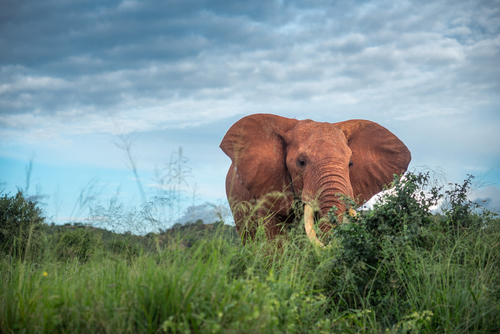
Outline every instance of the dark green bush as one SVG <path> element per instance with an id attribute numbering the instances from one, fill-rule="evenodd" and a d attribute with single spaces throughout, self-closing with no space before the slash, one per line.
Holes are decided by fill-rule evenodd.
<path id="1" fill-rule="evenodd" d="M 0 197 L 0 252 L 4 252 L 13 255 L 24 257 L 27 253 L 36 254 L 40 249 L 41 239 L 44 220 L 45 219 L 42 215 L 41 209 L 37 207 L 36 203 L 25 199 L 20 191 L 14 196 L 10 197 L 6 194 Z"/>
<path id="2" fill-rule="evenodd" d="M 123 255 L 129 260 L 137 256 L 141 253 L 141 246 L 131 238 L 123 238 L 116 237 L 110 240 L 109 240 L 107 244 L 107 248 L 112 252 L 116 254 Z"/>
<path id="3" fill-rule="evenodd" d="M 342 300 L 338 300 L 346 309 L 371 306 L 387 306 L 390 310 L 390 305 L 396 305 L 395 299 L 404 298 L 403 282 L 397 276 L 393 267 L 395 256 L 400 261 L 405 261 L 405 248 L 425 247 L 428 228 L 435 220 L 430 208 L 437 203 L 441 197 L 440 188 L 432 187 L 428 190 L 431 180 L 429 174 L 417 174 L 407 173 L 404 179 L 395 175 L 392 186 L 394 187 L 382 202 L 375 204 L 373 210 L 359 211 L 357 215 L 345 215 L 344 223 L 338 224 L 336 220 L 335 208 L 331 211 L 330 220 L 336 224 L 333 230 L 333 238 L 338 246 L 338 255 L 332 262 L 333 279 L 328 287 L 333 295 L 343 295 Z M 348 198 L 343 198 L 348 210 L 356 208 L 356 203 Z"/>
<path id="4" fill-rule="evenodd" d="M 337 308 L 345 310 L 376 307 L 381 308 L 388 324 L 393 323 L 399 314 L 412 307 L 407 299 L 407 291 L 401 268 L 410 268 L 407 272 L 418 271 L 413 255 L 442 249 L 446 254 L 462 236 L 459 232 L 466 229 L 469 233 L 473 227 L 478 233 L 494 215 L 490 212 L 479 210 L 479 206 L 466 198 L 470 189 L 472 177 L 468 177 L 462 185 L 455 184 L 453 188 L 442 193 L 443 188 L 431 185 L 432 181 L 429 173 L 407 173 L 404 178 L 396 176 L 392 184 L 393 189 L 371 210 L 359 211 L 356 215 L 343 214 L 343 223 L 338 224 L 335 206 L 330 213 L 330 221 L 335 224 L 331 242 L 337 255 L 331 263 L 332 278 L 326 288 L 330 291 Z M 455 247 L 453 261 L 458 264 L 463 264 L 468 255 L 464 245 L 463 249 Z M 434 215 L 430 209 L 444 198 L 442 213 Z M 356 203 L 351 199 L 343 197 L 347 210 L 356 208 Z"/>
<path id="5" fill-rule="evenodd" d="M 97 253 L 102 250 L 102 237 L 100 233 L 90 228 L 75 228 L 77 229 L 72 229 L 62 232 L 56 236 L 57 242 L 54 250 L 56 257 L 60 260 L 78 259 L 80 262 L 84 262 L 88 260 Z"/>
<path id="6" fill-rule="evenodd" d="M 453 188 L 444 192 L 446 193 L 447 201 L 446 206 L 443 211 L 446 218 L 446 222 L 449 228 L 454 230 L 461 229 L 466 229 L 482 227 L 481 224 L 482 220 L 479 214 L 481 206 L 480 205 L 471 201 L 466 197 L 471 187 L 474 176 L 469 174 L 463 184 L 453 184 Z"/>

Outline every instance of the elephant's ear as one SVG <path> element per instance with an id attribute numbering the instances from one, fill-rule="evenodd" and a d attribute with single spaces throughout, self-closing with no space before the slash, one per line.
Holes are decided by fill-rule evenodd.
<path id="1" fill-rule="evenodd" d="M 345 122 L 335 123 L 344 133 L 348 141 L 348 145 L 352 152 L 352 165 L 350 168 L 350 179 L 355 197 L 362 201 L 367 201 L 374 195 L 382 190 L 384 186 L 390 183 L 393 179 L 393 174 L 402 174 L 406 171 L 411 159 L 411 155 L 409 150 L 401 140 L 388 130 L 376 123 L 364 120 L 350 120 Z"/>
<path id="2" fill-rule="evenodd" d="M 269 114 L 255 114 L 243 118 L 234 124 L 227 132 L 220 145 L 221 149 L 230 157 L 235 168 L 238 179 L 242 184 L 254 197 L 259 198 L 268 193 L 275 191 L 283 192 L 290 183 L 288 179 L 285 162 L 285 143 L 283 139 L 284 134 L 295 126 L 299 122 L 296 120 Z"/>

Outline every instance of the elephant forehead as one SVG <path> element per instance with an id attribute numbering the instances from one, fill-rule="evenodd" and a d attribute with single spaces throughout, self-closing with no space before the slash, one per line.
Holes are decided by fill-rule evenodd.
<path id="1" fill-rule="evenodd" d="M 329 123 L 313 122 L 305 122 L 298 125 L 288 133 L 286 138 L 287 144 L 292 145 L 296 144 L 302 146 L 333 145 L 338 145 L 342 146 L 347 145 L 347 140 L 341 129 L 334 125 Z"/>
<path id="2" fill-rule="evenodd" d="M 319 136 L 321 137 L 328 136 L 345 138 L 340 128 L 330 123 L 322 122 L 305 122 L 297 125 L 293 130 L 296 134 L 303 134 L 309 136 Z"/>

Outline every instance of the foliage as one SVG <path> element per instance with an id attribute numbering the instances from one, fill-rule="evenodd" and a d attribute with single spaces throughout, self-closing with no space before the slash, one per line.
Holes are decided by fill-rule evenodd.
<path id="1" fill-rule="evenodd" d="M 407 173 L 404 178 L 395 176 L 392 188 L 380 203 L 375 204 L 373 210 L 361 211 L 356 214 L 343 214 L 343 223 L 339 224 L 333 207 L 329 216 L 332 223 L 336 224 L 333 230 L 332 241 L 337 255 L 331 263 L 332 278 L 325 286 L 329 291 L 337 308 L 342 310 L 355 309 L 361 306 L 365 308 L 377 308 L 384 313 L 387 323 L 394 323 L 401 313 L 412 308 L 408 295 L 409 292 L 401 270 L 414 267 L 419 256 L 438 249 L 447 244 L 446 251 L 455 244 L 457 235 L 452 235 L 456 227 L 473 226 L 472 222 L 486 221 L 492 214 L 484 211 L 481 215 L 475 212 L 470 202 L 465 199 L 471 183 L 470 176 L 463 184 L 445 192 L 449 207 L 444 209 L 444 215 L 433 215 L 431 209 L 443 198 L 442 187 L 431 185 L 432 181 L 429 173 Z M 357 206 L 353 200 L 343 197 L 348 213 Z M 462 249 L 455 249 L 456 253 Z M 444 230 L 439 230 L 442 225 Z"/>
<path id="2" fill-rule="evenodd" d="M 76 259 L 82 262 L 88 261 L 90 258 L 102 249 L 101 235 L 94 233 L 90 227 L 89 228 L 73 229 L 69 229 L 57 235 L 57 242 L 55 248 L 56 257 L 60 260 L 67 260 Z"/>
<path id="3" fill-rule="evenodd" d="M 31 249 L 31 254 L 36 253 L 40 246 L 44 219 L 41 209 L 37 207 L 36 203 L 25 199 L 22 192 L 19 190 L 15 196 L 10 197 L 6 194 L 0 197 L 0 250 L 9 254 L 17 254 L 24 257 Z"/>
<path id="4" fill-rule="evenodd" d="M 107 247 L 110 251 L 116 254 L 120 254 L 124 255 L 129 260 L 133 258 L 138 257 L 143 249 L 140 244 L 132 242 L 127 238 L 114 238 L 108 242 Z"/>
<path id="5" fill-rule="evenodd" d="M 452 184 L 453 188 L 449 190 L 446 190 L 447 200 L 447 205 L 444 211 L 446 218 L 446 223 L 449 224 L 450 228 L 456 229 L 478 227 L 477 224 L 481 224 L 481 219 L 478 219 L 477 210 L 480 209 L 480 205 L 469 200 L 467 196 L 472 184 L 474 176 L 469 174 L 463 184 Z"/>
<path id="6" fill-rule="evenodd" d="M 296 263 L 291 260 L 300 258 L 302 263 L 306 258 L 299 256 L 303 251 L 294 247 L 279 252 L 268 247 L 269 243 L 255 244 L 252 252 L 230 241 L 226 229 L 221 227 L 210 239 L 199 239 L 192 248 L 174 249 L 167 247 L 158 252 L 143 253 L 125 261 L 106 252 L 88 258 L 84 261 L 68 261 L 62 266 L 52 259 L 43 263 L 41 267 L 22 263 L 15 265 L 0 261 L 0 276 L 5 285 L 0 288 L 0 328 L 20 330 L 25 329 L 30 332 L 139 332 L 143 333 L 170 332 L 217 332 L 265 333 L 270 332 L 308 332 L 310 328 L 326 328 L 328 323 L 320 319 L 325 303 L 325 296 L 310 289 L 311 272 L 297 275 Z M 97 231 L 79 227 L 58 232 L 65 236 L 71 231 L 83 235 Z"/>
<path id="7" fill-rule="evenodd" d="M 426 228 L 434 221 L 430 208 L 440 200 L 439 188 L 432 187 L 427 196 L 424 190 L 429 184 L 430 178 L 429 174 L 417 174 L 407 173 L 404 179 L 396 175 L 391 192 L 379 203 L 375 204 L 373 209 L 353 215 L 346 214 L 344 222 L 338 225 L 334 207 L 329 216 L 332 222 L 336 224 L 333 230 L 333 236 L 338 244 L 338 255 L 332 263 L 332 269 L 335 279 L 331 282 L 333 293 L 346 288 L 353 294 L 346 301 L 346 307 L 353 307 L 361 299 L 369 296 L 368 300 L 372 306 L 393 298 L 392 290 L 402 285 L 392 275 L 391 261 L 393 256 L 400 256 L 399 250 L 408 247 L 419 247 L 425 244 Z M 348 212 L 356 207 L 356 203 L 351 199 L 343 197 Z"/>
<path id="8" fill-rule="evenodd" d="M 300 228 L 292 229 L 286 240 L 267 240 L 265 230 L 259 229 L 253 242 L 241 245 L 234 227 L 221 224 L 195 224 L 141 236 L 129 233 L 119 234 L 79 224 L 47 227 L 44 232 L 47 237 L 47 256 L 39 261 L 19 261 L 15 258 L 0 257 L 0 332 L 61 333 L 65 332 L 184 333 L 445 333 L 500 333 L 500 220 L 494 214 L 474 209 L 461 218 L 474 224 L 457 224 L 450 208 L 449 194 L 444 196 L 445 206 L 441 214 L 432 214 L 431 207 L 440 197 L 440 190 L 433 193 L 429 175 L 410 175 L 403 179 L 395 178 L 395 188 L 389 196 L 372 210 L 355 214 L 351 211 L 335 229 L 328 248 L 320 249 L 311 244 Z M 355 208 L 355 203 L 346 198 L 348 209 Z"/>
<path id="9" fill-rule="evenodd" d="M 93 226 L 107 227 L 116 232 L 132 231 L 138 234 L 143 234 L 152 228 L 157 231 L 162 224 L 162 220 L 155 214 L 165 206 L 168 201 L 166 198 L 154 197 L 141 205 L 140 210 L 136 208 L 126 208 L 114 198 L 105 206 L 100 203 L 89 206 L 89 220 Z"/>

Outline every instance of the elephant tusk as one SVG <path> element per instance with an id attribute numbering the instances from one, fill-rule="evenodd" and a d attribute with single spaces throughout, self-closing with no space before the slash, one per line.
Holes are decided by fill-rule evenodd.
<path id="1" fill-rule="evenodd" d="M 307 204 L 305 204 L 304 209 L 304 218 L 305 230 L 307 235 L 309 239 L 312 243 L 322 247 L 324 247 L 324 245 L 317 237 L 313 227 L 314 226 L 314 222 L 313 209 Z"/>

